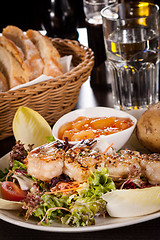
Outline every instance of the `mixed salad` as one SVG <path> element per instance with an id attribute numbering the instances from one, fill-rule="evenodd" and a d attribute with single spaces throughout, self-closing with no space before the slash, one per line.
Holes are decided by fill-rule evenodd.
<path id="1" fill-rule="evenodd" d="M 23 144 L 18 141 L 14 147 L 10 154 L 10 167 L 3 172 L 0 169 L 1 193 L 2 197 L 6 200 L 17 202 L 21 205 L 21 209 L 20 214 L 24 215 L 25 219 L 32 217 L 39 219 L 37 224 L 50 225 L 53 221 L 57 221 L 69 225 L 78 227 L 79 226 L 95 225 L 95 216 L 105 216 L 106 212 L 106 202 L 101 196 L 106 193 L 116 189 L 115 184 L 109 176 L 108 170 L 107 168 L 103 168 L 95 173 L 91 173 L 87 181 L 77 182 L 73 181 L 67 176 L 63 174 L 61 176 L 53 178 L 50 182 L 44 182 L 34 178 L 29 175 L 24 161 L 29 150 L 30 151 L 32 147 L 30 145 L 28 150 L 25 149 Z"/>

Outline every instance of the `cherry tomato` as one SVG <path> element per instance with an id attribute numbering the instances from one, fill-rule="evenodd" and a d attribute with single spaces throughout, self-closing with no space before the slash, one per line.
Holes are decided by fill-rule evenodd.
<path id="1" fill-rule="evenodd" d="M 21 189 L 20 188 L 18 185 L 12 182 L 8 181 L 4 181 L 3 183 L 2 181 L 1 188 L 1 192 L 2 198 L 7 200 L 14 201 L 19 201 L 23 200 L 26 196 L 27 192 Z"/>

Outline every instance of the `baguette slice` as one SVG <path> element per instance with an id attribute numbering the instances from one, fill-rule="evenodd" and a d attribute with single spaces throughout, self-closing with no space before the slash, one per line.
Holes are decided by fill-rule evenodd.
<path id="1" fill-rule="evenodd" d="M 0 45 L 2 46 L 16 58 L 16 59 L 22 67 L 24 69 L 24 73 L 23 77 L 24 77 L 26 82 L 30 81 L 29 80 L 30 72 L 28 64 L 24 61 L 24 55 L 21 49 L 16 46 L 15 43 L 10 40 L 4 36 L 3 36 L 1 37 L 0 38 Z"/>
<path id="2" fill-rule="evenodd" d="M 17 27 L 13 26 L 10 25 L 3 29 L 3 30 L 2 34 L 7 38 L 14 42 L 22 51 L 24 55 L 25 62 L 28 64 L 30 71 L 30 76 L 29 80 L 32 80 L 36 78 L 42 74 L 43 72 L 44 65 L 43 61 L 40 56 L 39 53 L 38 49 L 36 47 L 28 37 L 24 34 L 22 30 Z"/>
<path id="3" fill-rule="evenodd" d="M 35 45 L 39 51 L 40 55 L 44 62 L 44 68 L 43 73 L 48 76 L 56 77 L 61 75 L 63 74 L 61 65 L 59 63 L 60 55 L 58 51 L 53 45 L 49 38 L 47 36 L 43 36 L 40 32 L 33 30 L 29 29 L 26 33 L 28 37 Z"/>
<path id="4" fill-rule="evenodd" d="M 0 72 L 0 93 L 3 92 L 10 90 L 9 89 L 8 83 L 6 78 L 2 72 Z"/>
<path id="5" fill-rule="evenodd" d="M 16 59 L 11 53 L 7 51 L 4 47 L 0 46 L 0 70 L 6 78 L 8 81 L 9 88 L 12 88 L 20 84 L 22 84 L 26 82 L 26 79 L 24 77 L 24 69 L 23 71 L 22 67 Z"/>

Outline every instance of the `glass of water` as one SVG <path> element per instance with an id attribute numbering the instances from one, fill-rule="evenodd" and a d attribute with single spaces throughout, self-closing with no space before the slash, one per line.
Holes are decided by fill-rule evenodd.
<path id="1" fill-rule="evenodd" d="M 114 106 L 116 108 L 124 110 L 140 109 L 146 108 L 159 100 L 159 10 L 158 6 L 151 3 L 143 2 L 129 2 L 127 3 L 113 4 L 101 10 L 101 14 L 103 19 L 103 27 L 107 60 L 107 69 L 112 82 L 112 86 Z"/>

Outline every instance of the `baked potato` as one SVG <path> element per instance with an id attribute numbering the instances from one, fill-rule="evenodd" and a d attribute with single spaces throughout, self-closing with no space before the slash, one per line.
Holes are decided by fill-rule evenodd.
<path id="1" fill-rule="evenodd" d="M 137 137 L 141 144 L 145 147 L 152 152 L 160 152 L 160 102 L 157 103 L 152 105 L 149 109 L 144 112 L 138 121 L 136 131 Z"/>

